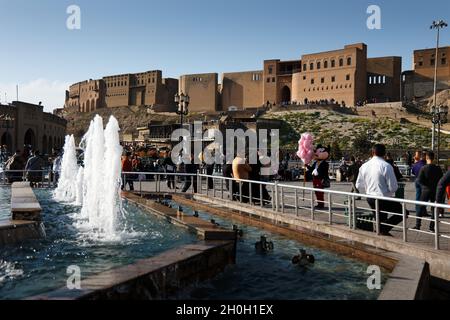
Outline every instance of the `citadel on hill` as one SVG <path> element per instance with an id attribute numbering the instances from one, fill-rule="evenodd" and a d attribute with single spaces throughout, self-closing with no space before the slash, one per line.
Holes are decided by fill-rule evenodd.
<path id="1" fill-rule="evenodd" d="M 257 108 L 264 106 L 297 104 L 301 105 L 316 102 L 346 106 L 356 106 L 365 102 L 391 102 L 404 100 L 409 101 L 424 97 L 433 91 L 434 71 L 435 61 L 438 67 L 438 90 L 450 89 L 450 65 L 448 59 L 450 52 L 450 46 L 441 47 L 436 58 L 434 49 L 414 50 L 413 70 L 402 71 L 402 58 L 398 56 L 368 58 L 367 44 L 362 43 L 346 45 L 343 49 L 302 55 L 300 60 L 281 61 L 276 59 L 263 61 L 263 70 L 224 73 L 219 84 L 219 75 L 215 73 L 182 75 L 180 79 L 164 78 L 161 70 L 157 70 L 134 74 L 127 74 L 107 76 L 97 80 L 88 80 L 71 85 L 66 94 L 65 107 L 82 112 L 91 112 L 100 108 L 112 108 L 130 106 L 143 106 L 151 108 L 156 112 L 173 112 L 176 108 L 173 98 L 178 91 L 190 95 L 190 112 L 204 112 L 227 111 L 232 107 L 239 109 Z"/>

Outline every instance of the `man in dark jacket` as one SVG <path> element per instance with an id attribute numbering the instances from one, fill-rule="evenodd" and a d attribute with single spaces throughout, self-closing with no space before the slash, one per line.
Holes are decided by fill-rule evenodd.
<path id="1" fill-rule="evenodd" d="M 33 156 L 29 158 L 27 162 L 25 167 L 26 173 L 26 177 L 33 187 L 38 183 L 43 181 L 42 180 L 43 176 L 43 172 L 42 172 L 44 164 L 44 160 L 40 157 L 40 153 L 36 150 L 33 155 Z"/>
<path id="2" fill-rule="evenodd" d="M 438 184 L 443 175 L 441 168 L 433 163 L 435 156 L 433 152 L 429 151 L 426 155 L 426 160 L 427 164 L 421 168 L 420 173 L 419 171 L 418 181 L 421 187 L 422 192 L 421 193 L 420 201 L 427 202 L 436 202 L 436 192 Z M 418 217 L 422 217 L 427 216 L 426 207 L 424 206 L 420 206 Z M 420 230 L 421 226 L 421 219 L 416 219 L 416 225 L 414 229 Z M 431 220 L 429 230 L 434 232 L 434 221 Z"/>

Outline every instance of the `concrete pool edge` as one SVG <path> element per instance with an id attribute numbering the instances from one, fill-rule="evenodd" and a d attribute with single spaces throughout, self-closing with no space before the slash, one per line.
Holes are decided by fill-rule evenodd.
<path id="1" fill-rule="evenodd" d="M 0 246 L 12 245 L 20 243 L 26 240 L 42 238 L 45 234 L 45 228 L 41 220 L 41 213 L 42 209 L 30 184 L 26 182 L 15 182 L 10 186 L 11 194 L 10 203 L 11 217 L 8 219 L 4 219 L 0 220 Z"/>
<path id="2" fill-rule="evenodd" d="M 214 276 L 221 271 L 234 260 L 234 243 L 227 241 L 202 241 L 195 244 L 186 245 L 170 250 L 151 258 L 139 260 L 132 264 L 117 268 L 92 276 L 81 282 L 81 290 L 70 290 L 66 287 L 27 298 L 26 300 L 122 300 L 128 299 L 139 300 L 158 300 L 165 299 L 170 295 L 187 286 L 197 282 L 206 280 Z"/>
<path id="3" fill-rule="evenodd" d="M 344 239 L 335 236 L 331 236 L 317 231 L 293 229 L 285 225 L 277 225 L 265 220 L 257 219 L 251 214 L 244 216 L 241 211 L 231 211 L 231 207 L 225 214 L 222 209 L 196 201 L 187 196 L 172 195 L 173 200 L 179 203 L 193 207 L 193 208 L 233 219 L 237 218 L 242 222 L 247 224 L 256 225 L 312 245 L 335 252 L 373 264 L 378 265 L 390 271 L 390 275 L 379 296 L 378 300 L 416 300 L 425 299 L 429 296 L 430 286 L 430 269 L 428 263 L 421 259 L 401 254 L 380 249 L 364 244 L 352 242 L 351 244 L 344 242 L 340 242 Z"/>

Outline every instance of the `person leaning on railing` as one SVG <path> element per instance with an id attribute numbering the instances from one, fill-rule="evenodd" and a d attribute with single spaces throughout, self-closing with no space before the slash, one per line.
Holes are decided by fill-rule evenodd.
<path id="1" fill-rule="evenodd" d="M 35 152 L 34 150 L 33 156 L 29 158 L 27 162 L 25 167 L 26 173 L 26 178 L 31 184 L 31 186 L 34 186 L 40 182 L 42 182 L 43 174 L 44 160 L 40 157 L 40 152 L 36 150 Z"/>
<path id="2" fill-rule="evenodd" d="M 241 180 L 249 180 L 251 171 L 252 171 L 252 167 L 248 164 L 248 160 L 245 155 L 245 152 L 239 150 L 237 155 L 233 161 L 232 166 L 233 176 L 236 181 L 236 189 L 233 188 L 233 192 L 241 192 L 243 202 L 249 202 L 249 182 L 241 182 Z"/>
<path id="3" fill-rule="evenodd" d="M 23 174 L 22 170 L 24 170 L 25 166 L 25 161 L 22 155 L 20 150 L 17 150 L 13 156 L 12 156 L 6 161 L 5 165 L 5 169 L 6 173 L 5 174 L 8 181 L 10 183 L 21 181 L 22 181 Z"/>
<path id="4" fill-rule="evenodd" d="M 361 166 L 356 184 L 356 188 L 361 191 L 364 190 L 367 195 L 383 197 L 393 197 L 398 188 L 397 178 L 396 178 L 393 167 L 385 161 L 386 149 L 384 145 L 380 144 L 376 144 L 372 150 L 372 159 Z M 403 220 L 402 213 L 402 208 L 400 203 L 387 200 L 379 200 L 379 210 L 380 232 L 383 235 L 392 236 L 389 232 L 392 228 Z M 367 201 L 372 210 L 376 210 L 376 200 L 368 197 Z M 396 214 L 388 218 L 388 214 L 387 212 Z"/>

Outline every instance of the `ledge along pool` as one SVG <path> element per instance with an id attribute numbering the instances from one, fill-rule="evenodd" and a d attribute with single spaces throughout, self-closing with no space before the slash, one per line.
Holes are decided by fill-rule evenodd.
<path id="1" fill-rule="evenodd" d="M 91 275 L 132 263 L 137 260 L 154 256 L 162 252 L 182 245 L 197 242 L 197 237 L 186 230 L 175 226 L 163 220 L 152 216 L 132 204 L 123 204 L 124 215 L 120 228 L 119 239 L 107 241 L 93 237 L 91 232 L 79 227 L 79 215 L 80 207 L 57 202 L 53 199 L 51 190 L 41 189 L 36 189 L 35 193 L 43 209 L 43 221 L 47 235 L 45 239 L 27 241 L 19 245 L 0 247 L 0 299 L 20 299 L 64 287 L 69 276 L 66 272 L 69 266 L 78 266 L 81 270 L 81 280 Z M 10 219 L 9 199 L 10 195 L 9 188 L 0 188 L 0 219 Z"/>
<path id="2" fill-rule="evenodd" d="M 221 274 L 213 279 L 188 288 L 179 292 L 173 299 L 226 300 L 262 300 L 266 299 L 285 300 L 332 300 L 376 300 L 382 290 L 369 290 L 367 286 L 367 279 L 371 274 L 367 274 L 368 264 L 332 253 L 307 246 L 299 242 L 259 228 L 249 226 L 200 211 L 194 211 L 191 207 L 179 204 L 171 200 L 167 200 L 166 204 L 174 208 L 180 208 L 187 215 L 198 214 L 199 217 L 208 221 L 212 219 L 222 227 L 230 229 L 235 225 L 244 232 L 237 244 L 237 264 L 229 267 Z M 315 263 L 302 267 L 291 263 L 292 258 L 299 254 L 299 249 L 304 249 L 315 257 Z M 260 240 L 261 235 L 266 235 L 268 240 L 273 242 L 274 250 L 266 253 L 257 253 L 254 244 Z M 382 271 L 381 280 L 382 288 L 387 279 L 387 275 Z"/>

